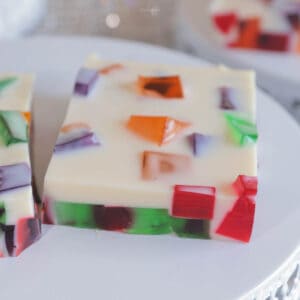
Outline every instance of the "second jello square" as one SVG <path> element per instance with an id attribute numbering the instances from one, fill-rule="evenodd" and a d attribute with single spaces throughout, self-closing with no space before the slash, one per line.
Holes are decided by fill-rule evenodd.
<path id="1" fill-rule="evenodd" d="M 239 71 L 216 67 L 187 67 L 160 65 L 152 65 L 130 62 L 116 63 L 101 61 L 92 55 L 78 74 L 68 112 L 58 138 L 45 180 L 44 203 L 45 208 L 44 221 L 50 223 L 141 234 L 161 234 L 174 233 L 182 237 L 215 238 L 222 237 L 248 242 L 251 236 L 254 218 L 257 183 L 257 134 L 255 111 L 255 77 L 252 71 Z M 251 194 L 247 189 L 251 185 Z"/>

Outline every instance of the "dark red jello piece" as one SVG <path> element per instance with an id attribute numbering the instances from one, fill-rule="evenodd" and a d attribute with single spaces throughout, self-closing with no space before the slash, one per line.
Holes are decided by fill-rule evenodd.
<path id="1" fill-rule="evenodd" d="M 126 229 L 130 228 L 133 222 L 133 216 L 131 211 L 129 208 L 121 207 L 113 207 L 95 206 L 94 209 L 94 216 L 97 227 L 105 230 L 118 231 L 126 230 Z"/>

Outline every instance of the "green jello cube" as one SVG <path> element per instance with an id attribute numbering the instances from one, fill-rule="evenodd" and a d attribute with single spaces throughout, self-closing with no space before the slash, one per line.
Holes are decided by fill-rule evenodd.
<path id="1" fill-rule="evenodd" d="M 0 201 L 0 224 L 6 224 L 6 213 L 4 203 L 1 203 Z"/>
<path id="2" fill-rule="evenodd" d="M 171 232 L 170 221 L 170 217 L 167 209 L 163 209 L 141 208 L 133 208 L 133 223 L 131 228 L 127 230 L 128 233 L 135 234 L 166 234 Z"/>
<path id="3" fill-rule="evenodd" d="M 234 142 L 239 145 L 242 146 L 256 142 L 258 138 L 258 132 L 255 124 L 245 118 L 233 113 L 226 113 L 225 116 L 230 132 L 230 134 Z"/>
<path id="4" fill-rule="evenodd" d="M 0 114 L 0 138 L 5 145 L 8 146 L 12 144 L 19 143 L 26 143 L 28 140 L 28 130 L 27 124 L 24 118 L 20 112 L 10 111 L 1 111 Z"/>
<path id="5" fill-rule="evenodd" d="M 8 77 L 6 78 L 0 79 L 0 92 L 4 91 L 5 89 L 17 81 L 17 77 Z"/>
<path id="6" fill-rule="evenodd" d="M 209 221 L 207 220 L 186 219 L 176 218 L 172 218 L 171 225 L 174 232 L 177 236 L 182 237 L 191 238 L 210 239 L 209 232 Z"/>
<path id="7" fill-rule="evenodd" d="M 64 202 L 54 202 L 54 209 L 56 217 L 56 222 L 61 225 L 69 225 L 82 228 L 97 228 L 94 220 L 93 211 L 93 206 L 89 204 L 72 203 Z"/>

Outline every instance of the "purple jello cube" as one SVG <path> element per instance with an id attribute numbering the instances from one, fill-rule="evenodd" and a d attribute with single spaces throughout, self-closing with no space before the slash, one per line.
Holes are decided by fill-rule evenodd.
<path id="1" fill-rule="evenodd" d="M 288 1 L 290 2 L 285 5 L 285 9 L 284 9 L 286 17 L 292 28 L 296 30 L 300 29 L 300 2 L 296 2 L 295 0 L 294 2 Z"/>
<path id="2" fill-rule="evenodd" d="M 219 105 L 220 109 L 227 110 L 236 110 L 237 108 L 236 92 L 233 88 L 224 86 L 219 88 L 220 98 L 220 103 Z"/>
<path id="3" fill-rule="evenodd" d="M 76 122 L 73 126 L 73 124 L 71 124 L 72 128 L 67 131 L 60 132 L 60 133 L 57 140 L 56 145 L 61 145 L 70 143 L 85 137 L 91 134 L 92 132 L 89 126 L 85 124 L 80 124 L 80 122 L 77 126 Z"/>
<path id="4" fill-rule="evenodd" d="M 2 192 L 13 189 L 21 187 L 30 185 L 31 183 L 31 171 L 29 166 L 25 163 L 18 163 L 20 164 L 15 164 L 3 166 L 0 166 L 0 192 Z"/>
<path id="5" fill-rule="evenodd" d="M 193 148 L 193 152 L 196 157 L 203 155 L 214 143 L 215 141 L 215 137 L 201 134 L 199 133 L 193 133 L 189 138 Z"/>
<path id="6" fill-rule="evenodd" d="M 61 144 L 57 144 L 55 147 L 54 152 L 61 152 L 83 148 L 91 146 L 99 146 L 100 144 L 95 134 L 91 132 L 85 136 L 70 141 L 66 143 Z"/>
<path id="7" fill-rule="evenodd" d="M 296 30 L 300 28 L 300 10 L 299 8 L 299 12 L 292 12 L 294 11 L 288 12 L 286 16 L 288 21 L 292 27 L 292 28 L 296 29 Z"/>
<path id="8" fill-rule="evenodd" d="M 81 68 L 78 73 L 76 79 L 74 89 L 74 93 L 83 96 L 87 96 L 90 92 L 92 88 L 97 80 L 99 76 L 99 75 L 98 71 L 93 69 Z"/>

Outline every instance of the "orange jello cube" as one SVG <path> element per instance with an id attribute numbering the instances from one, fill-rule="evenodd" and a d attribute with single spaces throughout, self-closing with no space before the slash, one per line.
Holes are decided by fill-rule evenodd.
<path id="1" fill-rule="evenodd" d="M 250 18 L 248 19 L 240 21 L 239 32 L 238 40 L 228 46 L 234 47 L 243 48 L 256 48 L 257 46 L 257 41 L 260 30 L 261 25 L 261 21 L 260 18 Z"/>
<path id="2" fill-rule="evenodd" d="M 181 132 L 191 124 L 170 118 L 166 116 L 146 116 L 134 115 L 131 116 L 127 125 L 130 130 L 147 140 L 155 143 L 161 145 L 170 142 L 174 138 Z"/>
<path id="3" fill-rule="evenodd" d="M 22 114 L 27 123 L 29 124 L 31 120 L 31 113 L 29 112 L 22 112 Z"/>
<path id="4" fill-rule="evenodd" d="M 121 64 L 117 63 L 116 64 L 112 64 L 105 67 L 99 70 L 101 71 L 99 73 L 103 75 L 106 75 L 112 72 L 112 71 L 124 68 L 125 67 Z"/>
<path id="5" fill-rule="evenodd" d="M 143 154 L 142 177 L 146 180 L 153 180 L 160 179 L 176 174 L 181 174 L 185 173 L 190 170 L 191 163 L 191 159 L 189 156 L 178 154 L 160 152 L 152 151 L 145 151 Z"/>
<path id="6" fill-rule="evenodd" d="M 175 99 L 183 99 L 184 96 L 180 76 L 155 77 L 151 77 L 139 76 L 137 84 L 138 90 L 141 95 L 146 96 L 158 98 Z"/>

